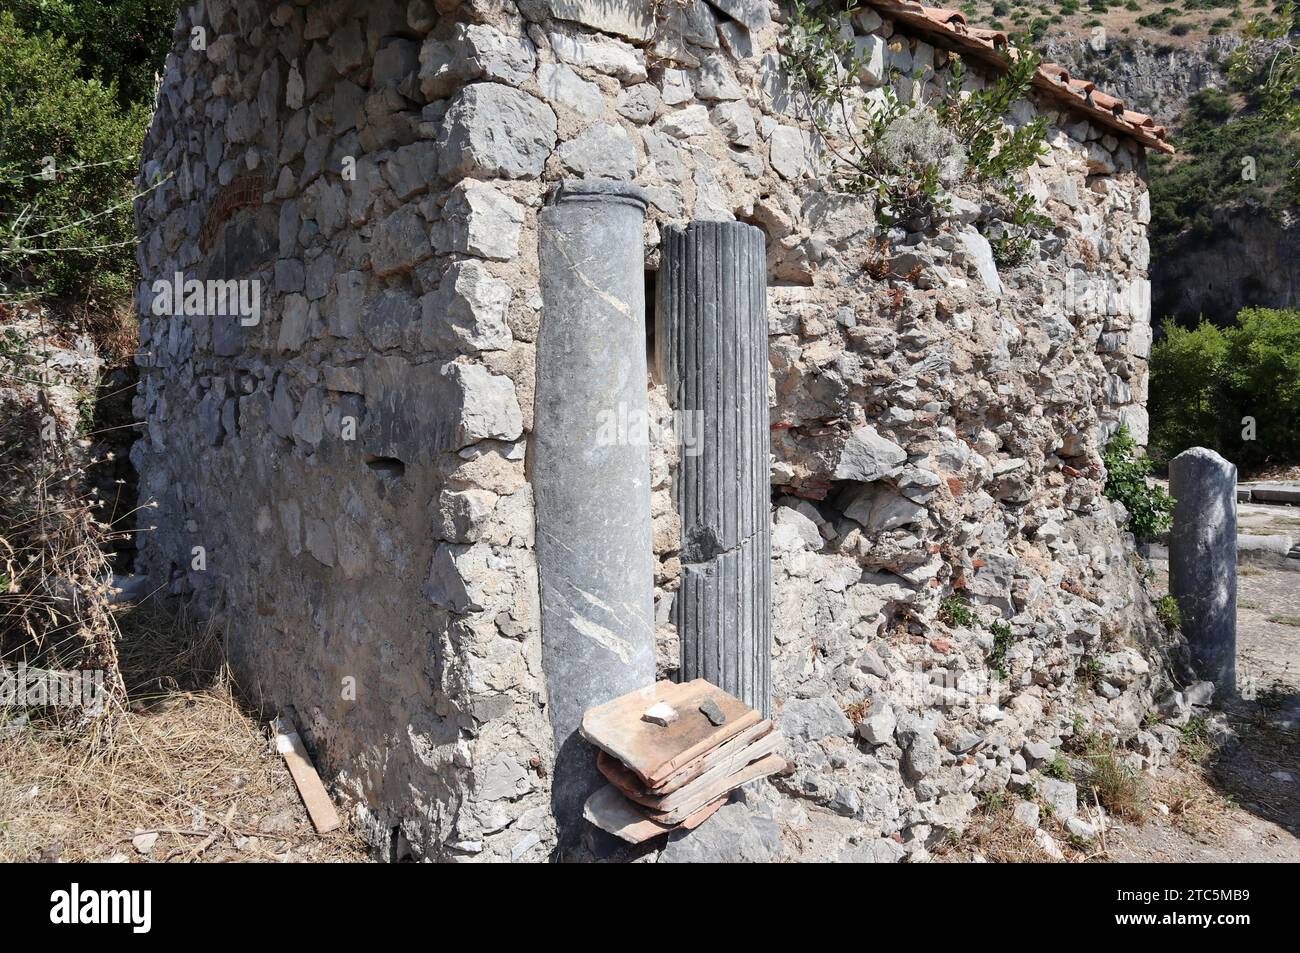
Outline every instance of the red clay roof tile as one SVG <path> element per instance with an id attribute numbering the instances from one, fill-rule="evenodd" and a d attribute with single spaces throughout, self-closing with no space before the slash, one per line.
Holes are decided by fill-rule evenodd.
<path id="1" fill-rule="evenodd" d="M 1092 82 L 1070 77 L 1068 70 L 1056 64 L 1039 64 L 1033 84 L 1038 90 L 1066 107 L 1085 115 L 1113 132 L 1131 139 L 1146 147 L 1170 153 L 1175 151 L 1165 140 L 1166 130 L 1146 114 L 1127 109 L 1120 99 L 1098 90 Z M 898 21 L 924 32 L 942 46 L 969 54 L 991 65 L 1004 67 L 1008 41 L 1006 34 L 1001 31 L 969 27 L 964 15 L 958 10 L 925 6 L 913 0 L 866 0 L 868 5 Z"/>

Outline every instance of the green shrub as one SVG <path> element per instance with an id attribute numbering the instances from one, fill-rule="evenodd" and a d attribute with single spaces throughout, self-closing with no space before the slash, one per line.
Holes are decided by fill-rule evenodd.
<path id="1" fill-rule="evenodd" d="M 79 46 L 79 65 L 76 73 L 83 79 L 97 79 L 116 86 L 119 104 L 125 108 L 137 103 L 150 105 L 153 97 L 155 72 L 160 70 L 171 44 L 179 0 L 7 0 L 5 6 L 13 12 L 17 27 L 27 34 L 46 34 L 65 40 L 72 46 Z"/>
<path id="2" fill-rule="evenodd" d="M 970 627 L 978 623 L 978 619 L 967 601 L 958 596 L 947 596 L 941 601 L 938 618 L 946 624 L 959 627 Z"/>
<path id="3" fill-rule="evenodd" d="M 1152 455 L 1164 462 L 1191 446 L 1209 447 L 1247 470 L 1267 464 L 1300 462 L 1300 312 L 1252 307 L 1239 313 L 1236 327 L 1221 329 L 1204 321 L 1192 331 L 1170 322 L 1165 323 L 1163 338 L 1155 343 L 1151 357 L 1150 409 L 1152 425 Z M 1254 420 L 1253 433 L 1242 423 L 1247 417 Z"/>
<path id="4" fill-rule="evenodd" d="M 1044 775 L 1063 781 L 1072 781 L 1073 775 L 1069 763 L 1065 758 L 1058 755 L 1051 760 L 1043 765 L 1040 769 Z"/>
<path id="5" fill-rule="evenodd" d="M 1220 329 L 1205 321 L 1192 331 L 1166 321 L 1161 339 L 1154 344 L 1151 357 L 1150 397 L 1148 407 L 1152 422 L 1151 453 L 1159 461 L 1166 461 L 1189 447 L 1198 446 L 1213 448 L 1221 446 L 1220 434 L 1224 423 L 1219 385 L 1220 370 L 1227 351 L 1227 343 Z"/>
<path id="6" fill-rule="evenodd" d="M 1150 484 L 1148 478 L 1152 468 L 1150 459 L 1138 454 L 1136 445 L 1126 427 L 1121 427 L 1106 447 L 1103 458 L 1107 474 L 1104 493 L 1109 499 L 1121 503 L 1128 512 L 1127 527 L 1139 541 L 1148 541 L 1167 531 L 1171 526 L 1174 501 L 1161 487 Z"/>
<path id="7" fill-rule="evenodd" d="M 79 76 L 78 48 L 50 35 L 24 33 L 9 13 L 0 13 L 0 116 L 8 118 L 0 146 L 0 279 L 13 286 L 46 295 L 91 299 L 129 294 L 134 280 L 133 180 L 149 111 L 142 106 L 119 108 L 115 86 Z"/>
<path id="8" fill-rule="evenodd" d="M 1108 737 L 1095 739 L 1090 745 L 1086 759 L 1088 766 L 1085 786 L 1094 790 L 1097 798 L 1105 809 L 1114 815 L 1141 823 L 1149 812 L 1150 793 L 1140 774 L 1124 760 L 1124 752 Z"/>
<path id="9" fill-rule="evenodd" d="M 1225 332 L 1227 347 L 1222 374 L 1230 425 L 1225 449 L 1241 464 L 1251 466 L 1272 462 L 1300 462 L 1300 311 L 1248 307 L 1237 315 L 1237 326 Z M 1248 416 L 1255 419 L 1255 440 L 1242 440 L 1241 419 Z"/>
<path id="10" fill-rule="evenodd" d="M 1006 665 L 1006 656 L 1013 643 L 1013 633 L 1009 624 L 1002 620 L 995 620 L 990 626 L 990 632 L 993 636 L 993 647 L 986 659 L 987 665 L 1002 678 L 1006 679 L 1009 675 Z"/>
<path id="11" fill-rule="evenodd" d="M 1257 203 L 1265 213 L 1282 220 L 1300 198 L 1300 100 L 1290 82 L 1300 83 L 1300 57 L 1293 66 L 1295 80 L 1271 82 L 1269 77 L 1288 76 L 1286 62 L 1272 64 L 1266 56 L 1259 64 L 1241 57 L 1241 48 L 1233 54 L 1230 74 L 1235 100 L 1228 90 L 1204 89 L 1191 97 L 1182 130 L 1176 142 L 1179 154 L 1176 162 L 1161 154 L 1150 157 L 1151 208 L 1151 249 L 1153 261 L 1177 254 L 1184 243 L 1212 242 L 1216 236 L 1215 211 L 1233 203 L 1247 200 Z M 1152 302 L 1158 313 L 1169 310 L 1165 301 Z M 1154 14 L 1138 19 L 1147 26 Z M 1197 315 L 1181 314 L 1183 321 L 1194 319 Z"/>
<path id="12" fill-rule="evenodd" d="M 1181 611 L 1177 601 L 1174 596 L 1167 594 L 1159 599 L 1156 605 L 1157 617 L 1170 629 L 1176 629 L 1181 627 L 1182 623 Z"/>
<path id="13" fill-rule="evenodd" d="M 1021 194 L 1013 180 L 1035 163 L 1043 147 L 1047 121 L 1042 117 L 1012 129 L 1004 120 L 1011 107 L 1028 92 L 1035 78 L 1039 56 L 1028 51 L 1006 55 L 1005 66 L 982 88 L 963 92 L 964 67 L 960 58 L 952 60 L 947 97 L 917 105 L 902 101 L 888 83 L 880 91 L 880 98 L 867 105 L 861 101 L 859 79 L 862 54 L 841 30 L 839 6 L 794 0 L 788 36 L 782 47 L 782 65 L 803 89 L 806 116 L 835 147 L 831 149 L 830 171 L 834 187 L 844 192 L 875 196 L 877 216 L 883 226 L 947 210 L 947 191 L 964 181 L 1014 198 Z"/>

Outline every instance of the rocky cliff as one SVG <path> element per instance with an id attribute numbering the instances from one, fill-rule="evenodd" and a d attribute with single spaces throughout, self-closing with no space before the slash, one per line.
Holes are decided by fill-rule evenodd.
<path id="1" fill-rule="evenodd" d="M 1151 266 L 1153 313 L 1157 322 L 1169 314 L 1193 323 L 1202 315 L 1219 323 L 1230 323 L 1238 311 L 1247 306 L 1294 307 L 1297 303 L 1297 266 L 1300 262 L 1300 232 L 1295 206 L 1223 195 L 1208 224 L 1191 230 L 1186 221 L 1172 220 L 1159 201 L 1153 202 L 1152 243 L 1157 251 Z M 1206 88 L 1227 88 L 1227 60 L 1242 41 L 1238 35 L 1210 38 L 1185 48 L 1160 47 L 1144 41 L 1111 42 L 1098 49 L 1087 41 L 1049 42 L 1042 55 L 1121 97 L 1130 108 L 1149 112 L 1174 129 L 1173 139 L 1186 121 L 1189 99 Z M 1207 175 L 1218 175 L 1215 156 L 1197 154 L 1195 142 L 1182 141 L 1178 163 L 1205 163 Z M 1161 195 L 1161 166 L 1152 166 L 1153 195 Z"/>
<path id="2" fill-rule="evenodd" d="M 1127 107 L 1154 115 L 1159 122 L 1176 127 L 1190 97 L 1201 89 L 1225 86 L 1228 57 L 1242 42 L 1238 35 L 1223 35 L 1183 48 L 1158 46 L 1142 40 L 1118 42 L 1114 40 L 1095 46 L 1088 41 L 1049 40 L 1041 50 L 1045 60 L 1065 66 L 1073 76 L 1089 80 L 1125 101 Z"/>
<path id="3" fill-rule="evenodd" d="M 1195 321 L 1200 315 L 1221 324 L 1230 322 L 1241 308 L 1253 306 L 1292 308 L 1300 304 L 1300 222 L 1293 208 L 1277 212 L 1252 201 L 1215 209 L 1209 232 L 1188 233 L 1178 238 L 1152 267 L 1153 305 L 1155 315 L 1173 315 L 1185 321 Z"/>

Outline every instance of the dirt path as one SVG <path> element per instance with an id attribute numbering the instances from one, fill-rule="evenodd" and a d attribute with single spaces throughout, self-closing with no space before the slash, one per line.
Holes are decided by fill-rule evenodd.
<path id="1" fill-rule="evenodd" d="M 1276 564 L 1249 563 L 1238 568 L 1238 678 L 1244 697 L 1214 717 L 1225 728 L 1224 741 L 1202 770 L 1193 766 L 1165 769 L 1155 781 L 1157 802 L 1162 795 L 1174 802 L 1142 826 L 1128 824 L 1117 827 L 1109 847 L 1111 860 L 1146 862 L 1300 862 L 1300 570 L 1296 559 Z M 1258 535 L 1287 535 L 1300 539 L 1300 507 L 1242 504 L 1239 508 L 1240 531 Z M 1168 589 L 1167 563 L 1155 562 L 1158 586 Z"/>
<path id="2" fill-rule="evenodd" d="M 1153 819 L 1142 826 L 1125 825 L 1108 832 L 1109 861 L 1120 863 L 1300 863 L 1300 841 L 1281 828 L 1237 810 L 1223 829 L 1200 837 L 1163 818 Z"/>
<path id="3" fill-rule="evenodd" d="M 1237 703 L 1221 716 L 1231 731 L 1225 743 L 1212 755 L 1204 769 L 1185 765 L 1163 771 L 1155 781 L 1156 814 L 1144 825 L 1123 825 L 1114 831 L 1108 845 L 1112 861 L 1169 862 L 1300 862 L 1300 696 L 1266 693 L 1259 701 Z"/>

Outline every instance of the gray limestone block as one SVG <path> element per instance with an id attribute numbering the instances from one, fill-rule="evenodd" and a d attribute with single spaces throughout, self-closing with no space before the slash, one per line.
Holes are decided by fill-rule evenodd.
<path id="1" fill-rule="evenodd" d="M 633 46 L 613 38 L 588 36 L 569 36 L 554 32 L 547 35 L 553 52 L 559 60 L 572 66 L 582 67 L 615 76 L 629 84 L 638 84 L 648 79 L 644 55 Z"/>
<path id="2" fill-rule="evenodd" d="M 742 101 L 722 102 L 712 110 L 712 118 L 714 125 L 718 127 L 732 144 L 746 148 L 753 145 L 757 140 L 757 133 L 751 109 Z"/>
<path id="3" fill-rule="evenodd" d="M 871 482 L 892 475 L 906 462 L 907 454 L 901 446 L 880 435 L 872 425 L 865 425 L 851 432 L 843 447 L 833 475 L 833 479 Z"/>
<path id="4" fill-rule="evenodd" d="M 708 821 L 691 831 L 680 830 L 670 833 L 667 844 L 659 856 L 658 863 L 770 863 L 782 854 L 780 827 L 772 818 L 764 816 L 743 803 L 730 803 L 719 809 Z"/>
<path id="5" fill-rule="evenodd" d="M 559 155 L 565 166 L 580 176 L 594 178 L 629 179 L 635 175 L 637 166 L 637 155 L 635 147 L 623 126 L 611 123 L 597 123 L 587 128 L 575 138 L 560 146 Z"/>
<path id="6" fill-rule="evenodd" d="M 409 330 L 420 326 L 421 310 L 418 300 L 407 292 L 391 288 L 383 290 L 376 299 L 370 302 L 362 310 L 361 330 L 375 350 L 382 351 L 402 346 Z"/>
<path id="7" fill-rule="evenodd" d="M 339 273 L 333 277 L 334 295 L 333 307 L 327 307 L 329 331 L 333 336 L 347 338 L 357 333 L 366 291 L 365 275 L 361 272 L 356 270 Z"/>
<path id="8" fill-rule="evenodd" d="M 451 180 L 469 176 L 480 178 L 534 178 L 539 176 L 556 143 L 557 121 L 553 110 L 541 100 L 513 88 L 495 83 L 474 83 L 462 89 L 448 108 L 438 140 L 440 173 Z"/>
<path id="9" fill-rule="evenodd" d="M 402 86 L 419 69 L 419 45 L 413 41 L 395 37 L 389 37 L 375 54 L 372 69 L 372 82 L 376 85 Z"/>
<path id="10" fill-rule="evenodd" d="M 867 844 L 854 848 L 842 851 L 838 859 L 840 863 L 899 863 L 906 854 L 906 850 L 902 845 L 891 839 L 882 837 L 870 840 Z"/>
<path id="11" fill-rule="evenodd" d="M 501 261 L 513 259 L 518 253 L 520 232 L 524 217 L 524 209 L 520 204 L 491 186 L 466 180 L 454 187 L 444 209 L 444 227 L 434 233 L 438 250 L 464 253 Z"/>
<path id="12" fill-rule="evenodd" d="M 653 118 L 661 99 L 658 89 L 652 84 L 644 83 L 628 88 L 622 88 L 616 101 L 616 111 L 625 118 L 638 123 L 645 123 Z"/>
<path id="13" fill-rule="evenodd" d="M 604 99 L 599 86 L 582 78 L 570 67 L 564 64 L 543 64 L 538 71 L 538 83 L 548 100 L 557 105 L 562 106 L 584 117 L 599 116 L 604 110 Z"/>
<path id="14" fill-rule="evenodd" d="M 276 291 L 282 293 L 293 293 L 303 291 L 305 286 L 305 272 L 303 263 L 301 259 L 278 259 L 275 266 L 275 281 Z"/>
<path id="15" fill-rule="evenodd" d="M 437 290 L 422 298 L 422 324 L 421 341 L 425 348 L 451 348 L 477 351 L 506 349 L 513 339 L 505 319 L 512 292 L 509 284 L 493 275 L 483 263 L 476 261 L 463 261 L 452 264 L 444 275 Z"/>
<path id="16" fill-rule="evenodd" d="M 413 206 L 402 206 L 387 217 L 375 228 L 370 247 L 371 264 L 376 275 L 385 276 L 408 271 L 434 254 L 427 224 Z"/>
<path id="17" fill-rule="evenodd" d="M 432 142 L 415 142 L 397 149 L 383 166 L 383 176 L 398 199 L 404 200 L 428 190 L 437 173 L 438 152 Z"/>
<path id="18" fill-rule="evenodd" d="M 396 355 L 370 355 L 365 362 L 363 372 L 366 414 L 363 448 L 375 456 L 394 457 L 406 463 L 427 463 L 441 452 L 458 450 L 485 439 L 514 440 L 522 434 L 522 415 L 512 382 L 477 365 L 452 362 L 445 364 L 413 364 Z"/>
<path id="19" fill-rule="evenodd" d="M 289 294 L 283 300 L 280 328 L 277 343 L 277 349 L 283 352 L 295 352 L 301 349 L 307 337 L 308 327 L 309 306 L 307 300 L 300 294 Z"/>
<path id="20" fill-rule="evenodd" d="M 752 32 L 761 30 L 771 25 L 772 21 L 766 0 L 707 0 L 710 4 Z"/>
<path id="21" fill-rule="evenodd" d="M 553 17 L 579 23 L 605 33 L 610 33 L 638 42 L 648 41 L 654 35 L 655 19 L 652 4 L 636 2 L 611 2 L 607 0 L 545 0 Z"/>
<path id="22" fill-rule="evenodd" d="M 780 727 L 789 738 L 815 742 L 827 737 L 849 737 L 854 731 L 853 725 L 833 698 L 824 695 L 808 699 L 795 699 L 786 703 L 779 716 Z"/>
<path id="23" fill-rule="evenodd" d="M 1052 807 L 1054 816 L 1060 821 L 1064 821 L 1076 814 L 1078 809 L 1078 794 L 1076 785 L 1071 782 L 1048 778 L 1037 782 L 1037 789 L 1039 794 L 1046 803 Z"/>

